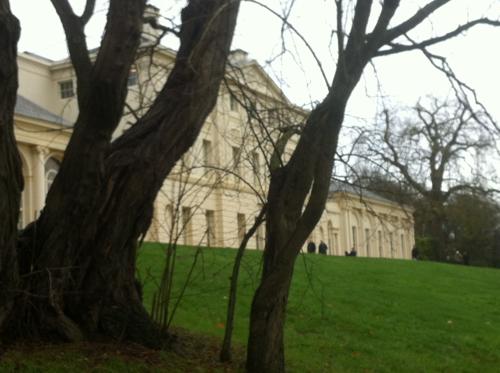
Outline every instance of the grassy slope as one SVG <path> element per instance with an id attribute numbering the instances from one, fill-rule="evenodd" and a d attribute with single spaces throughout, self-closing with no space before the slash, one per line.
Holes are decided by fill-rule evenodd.
<path id="1" fill-rule="evenodd" d="M 489 269 L 420 262 L 306 255 L 298 258 L 291 294 L 286 327 L 286 349 L 289 372 L 395 371 L 416 372 L 498 372 L 500 367 L 500 271 Z M 109 344 L 83 344 L 56 346 L 21 346 L 0 354 L 0 372 L 22 371 L 37 372 L 78 372 L 221 371 L 233 371 L 241 361 L 241 354 L 236 365 L 221 365 L 216 362 L 219 338 L 223 333 L 228 282 L 235 251 L 228 249 L 206 249 L 198 260 L 192 281 L 181 302 L 172 324 L 214 337 L 198 344 L 198 338 L 181 333 L 182 343 L 173 351 L 150 351 L 137 346 L 124 346 Z M 240 280 L 240 290 L 234 341 L 242 347 L 246 342 L 251 295 L 256 286 L 261 257 L 259 252 L 249 252 L 245 258 Z M 145 285 L 145 303 L 149 306 L 163 263 L 163 248 L 156 244 L 146 244 L 139 254 L 139 273 Z M 194 255 L 194 249 L 179 248 L 177 259 L 177 270 L 174 293 L 178 293 Z"/>
<path id="2" fill-rule="evenodd" d="M 290 299 L 286 331 L 287 360 L 292 371 L 401 371 L 499 371 L 500 360 L 500 271 L 489 269 L 424 262 L 305 255 L 298 258 Z M 222 336 L 228 281 L 235 250 L 204 250 L 194 272 L 194 279 L 183 298 L 173 324 L 211 335 Z M 246 255 L 240 281 L 240 291 L 235 332 L 235 341 L 244 344 L 247 338 L 248 316 L 252 293 L 257 283 L 260 253 L 250 252 Z M 151 276 L 158 278 L 161 269 L 163 253 L 158 245 L 148 244 L 139 253 L 139 265 L 145 286 L 145 302 L 149 306 L 154 286 Z M 177 265 L 179 270 L 176 285 L 180 287 L 195 250 L 179 248 Z"/>

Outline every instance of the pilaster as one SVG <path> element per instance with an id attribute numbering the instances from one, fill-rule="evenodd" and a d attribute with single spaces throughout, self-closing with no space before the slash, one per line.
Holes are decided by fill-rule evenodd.
<path id="1" fill-rule="evenodd" d="M 45 172 L 45 164 L 46 158 L 49 154 L 49 150 L 47 147 L 39 146 L 35 146 L 34 149 L 33 176 L 33 202 L 34 218 L 38 217 L 45 204 L 46 191 Z"/>

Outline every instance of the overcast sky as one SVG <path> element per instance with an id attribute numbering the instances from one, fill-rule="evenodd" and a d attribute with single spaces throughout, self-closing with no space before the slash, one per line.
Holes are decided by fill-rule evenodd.
<path id="1" fill-rule="evenodd" d="M 326 92 L 326 86 L 316 63 L 302 41 L 292 32 L 287 32 L 286 45 L 289 52 L 267 63 L 283 49 L 280 36 L 281 24 L 278 18 L 254 3 L 243 1 L 232 48 L 246 49 L 250 57 L 260 62 L 294 103 L 307 107 L 322 99 Z M 391 106 L 415 104 L 419 97 L 430 95 L 445 97 L 450 94 L 450 88 L 444 76 L 433 68 L 420 52 L 409 52 L 400 55 L 378 58 L 368 67 L 347 108 L 346 125 L 372 121 L 382 104 Z M 495 118 L 500 119 L 499 89 L 500 85 L 500 30 L 483 25 L 464 35 L 436 47 L 431 51 L 444 55 L 460 77 L 477 90 L 478 96 Z M 54 59 L 67 57 L 65 37 L 56 14 L 48 0 L 11 0 L 13 11 L 21 21 L 22 30 L 19 51 L 27 50 Z M 289 20 L 309 43 L 321 61 L 328 80 L 333 76 L 336 60 L 335 42 L 331 40 L 335 13 L 333 0 L 296 0 Z M 500 0 L 452 0 L 450 4 L 434 14 L 430 20 L 411 34 L 412 38 L 419 40 L 451 30 L 461 24 L 480 15 L 500 19 Z M 107 10 L 107 1 L 97 0 L 96 13 L 87 28 L 88 42 L 90 47 L 98 46 Z M 183 0 L 150 0 L 151 4 L 160 7 L 164 25 L 186 4 Z M 398 23 L 408 17 L 429 0 L 404 0 L 394 21 Z M 280 13 L 289 1 L 285 0 L 261 0 Z M 84 5 L 84 0 L 70 0 L 77 12 Z M 176 48 L 176 40 L 169 38 L 164 43 L 171 47 Z"/>

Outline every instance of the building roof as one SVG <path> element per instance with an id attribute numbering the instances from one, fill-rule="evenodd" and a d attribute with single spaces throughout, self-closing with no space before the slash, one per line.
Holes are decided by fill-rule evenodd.
<path id="1" fill-rule="evenodd" d="M 47 110 L 31 101 L 20 95 L 17 95 L 15 110 L 15 114 L 16 114 L 40 120 L 67 127 L 72 127 L 71 123 L 70 123 L 61 117 Z"/>
<path id="2" fill-rule="evenodd" d="M 22 55 L 26 55 L 50 64 L 54 62 L 54 60 L 48 58 L 40 55 L 33 52 L 28 51 L 24 51 L 20 54 Z"/>
<path id="3" fill-rule="evenodd" d="M 391 204 L 399 204 L 396 202 L 381 196 L 378 194 L 363 187 L 345 182 L 337 181 L 333 181 L 330 185 L 329 193 L 346 193 L 358 196 L 360 198 L 367 198 L 378 201 Z"/>

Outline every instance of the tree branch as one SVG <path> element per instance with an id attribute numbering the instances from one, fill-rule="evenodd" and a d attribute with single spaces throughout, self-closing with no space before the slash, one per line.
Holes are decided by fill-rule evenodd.
<path id="1" fill-rule="evenodd" d="M 377 50 L 381 45 L 381 40 L 383 37 L 391 19 L 392 19 L 396 11 L 399 6 L 399 0 L 384 0 L 382 10 L 375 26 L 372 32 L 367 36 L 368 44 L 368 48 L 373 52 Z"/>
<path id="2" fill-rule="evenodd" d="M 378 51 L 375 56 L 384 56 L 403 52 L 417 50 L 446 41 L 454 37 L 458 36 L 469 29 L 477 25 L 488 25 L 496 27 L 500 26 L 500 21 L 488 19 L 489 18 L 481 18 L 467 23 L 463 25 L 458 26 L 455 30 L 449 32 L 443 35 L 434 37 L 432 38 L 411 44 L 406 44 L 390 43 L 391 48 Z"/>
<path id="3" fill-rule="evenodd" d="M 389 114 L 387 110 L 385 110 L 384 113 L 385 127 L 383 139 L 384 143 L 388 146 L 392 156 L 392 158 L 387 157 L 382 153 L 379 155 L 387 162 L 388 162 L 397 168 L 405 178 L 411 186 L 421 194 L 425 194 L 425 190 L 420 183 L 415 180 L 409 172 L 407 166 L 403 164 L 399 161 L 399 157 L 398 152 L 393 143 L 392 144 L 388 135 L 390 131 L 390 118 Z"/>
<path id="4" fill-rule="evenodd" d="M 400 36 L 405 34 L 416 27 L 435 11 L 450 1 L 451 0 L 433 0 L 418 11 L 411 17 L 402 23 L 395 27 L 386 31 L 385 36 L 382 41 L 382 45 L 390 42 Z"/>
<path id="5" fill-rule="evenodd" d="M 431 53 L 425 48 L 419 49 L 433 66 L 444 74 L 450 83 L 455 93 L 457 100 L 469 106 L 472 106 L 469 100 L 469 95 L 471 95 L 475 104 L 478 105 L 491 126 L 500 134 L 500 128 L 486 108 L 479 100 L 476 91 L 465 82 L 459 79 L 447 61 L 445 57 Z M 488 124 L 476 117 L 474 119 L 485 129 L 489 131 Z M 408 39 L 413 42 L 409 37 Z"/>
<path id="6" fill-rule="evenodd" d="M 77 89 L 78 103 L 81 108 L 84 98 L 88 92 L 92 65 L 86 41 L 86 36 L 84 30 L 85 24 L 80 17 L 75 14 L 68 0 L 51 0 L 52 3 L 61 21 L 66 37 L 68 49 L 73 67 L 74 67 L 78 82 Z M 85 11 L 90 7 L 92 0 L 88 0 Z"/>
<path id="7" fill-rule="evenodd" d="M 342 66 L 342 68 L 345 63 L 344 58 L 344 29 L 342 21 L 343 15 L 343 4 L 342 0 L 336 0 L 335 2 L 337 11 L 336 15 L 337 31 L 337 36 L 338 58 L 338 64 Z"/>
<path id="8" fill-rule="evenodd" d="M 80 19 L 84 26 L 85 25 L 86 25 L 92 16 L 94 12 L 96 0 L 87 0 L 86 3 L 84 10 L 81 16 L 80 15 Z"/>
<path id="9" fill-rule="evenodd" d="M 349 49 L 354 48 L 358 48 L 364 44 L 364 39 L 365 39 L 367 24 L 370 16 L 373 0 L 365 0 L 363 1 L 357 1 L 356 3 L 354 16 L 348 43 L 346 48 Z"/>
<path id="10" fill-rule="evenodd" d="M 265 9 L 277 17 L 283 22 L 299 37 L 311 54 L 315 61 L 317 65 L 328 88 L 331 88 L 322 64 L 319 58 L 312 47 L 303 35 L 286 19 L 267 5 L 257 0 L 247 0 L 247 2 L 253 3 Z"/>
<path id="11" fill-rule="evenodd" d="M 139 46 L 142 29 L 142 18 L 145 6 L 145 0 L 111 0 L 107 17 L 106 29 L 92 71 L 89 101 L 85 104 L 93 111 L 92 116 L 99 116 L 100 125 L 94 122 L 88 124 L 100 126 L 99 130 L 110 136 L 118 124 L 122 114 L 127 91 L 126 87 L 130 69 L 135 59 L 137 50 Z M 103 94 L 111 100 L 103 103 L 101 98 Z"/>
<path id="12" fill-rule="evenodd" d="M 177 37 L 179 37 L 180 36 L 179 31 L 174 29 L 170 27 L 165 26 L 159 23 L 158 22 L 156 17 L 145 17 L 143 21 L 145 23 L 149 24 L 153 29 L 160 30 L 161 32 L 160 36 L 157 38 L 160 39 L 168 33 L 171 33 Z M 159 43 L 159 39 L 156 45 L 156 47 Z"/>

